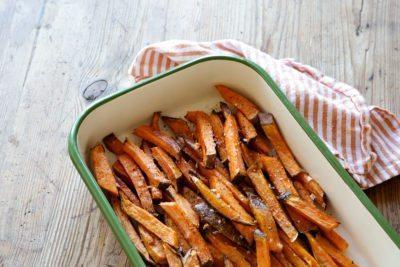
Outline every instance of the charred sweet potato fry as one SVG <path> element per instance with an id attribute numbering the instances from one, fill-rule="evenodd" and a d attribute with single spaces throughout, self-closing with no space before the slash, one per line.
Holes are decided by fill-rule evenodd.
<path id="1" fill-rule="evenodd" d="M 130 157 L 134 159 L 134 160 L 140 168 L 146 175 L 151 186 L 164 188 L 170 185 L 169 179 L 168 181 L 165 176 L 159 169 L 155 164 L 153 158 L 149 156 L 134 143 L 128 140 L 126 140 L 124 144 L 124 150 Z"/>
<path id="2" fill-rule="evenodd" d="M 162 241 L 153 234 L 147 230 L 147 229 L 140 225 L 138 225 L 138 230 L 143 243 L 152 259 L 153 259 L 155 263 L 160 264 L 165 264 L 167 263 L 166 256 L 164 250 Z"/>
<path id="3" fill-rule="evenodd" d="M 172 229 L 178 234 L 179 248 L 181 250 L 185 253 L 190 249 L 190 246 L 185 239 L 177 226 L 170 217 L 166 216 L 165 215 L 164 220 L 165 224 Z"/>
<path id="4" fill-rule="evenodd" d="M 103 142 L 108 150 L 115 154 L 115 155 L 119 155 L 123 153 L 124 153 L 123 148 L 123 143 L 116 137 L 114 133 L 112 133 L 103 138 Z"/>
<path id="5" fill-rule="evenodd" d="M 225 265 L 225 258 L 223 254 L 215 247 L 210 243 L 207 243 L 207 245 L 211 254 L 213 258 L 213 266 L 220 267 L 224 267 Z"/>
<path id="6" fill-rule="evenodd" d="M 135 205 L 129 201 L 125 194 L 121 193 L 121 205 L 123 210 L 133 219 L 142 225 L 148 230 L 158 237 L 163 241 L 176 248 L 178 248 L 178 236 L 176 232 L 172 229 L 161 222 L 147 211 Z"/>
<path id="7" fill-rule="evenodd" d="M 193 249 L 194 248 L 198 252 L 198 256 L 202 265 L 207 265 L 212 263 L 212 256 L 209 250 L 207 245 L 197 228 L 190 223 L 181 211 L 177 204 L 174 202 L 163 202 L 159 205 L 173 221 L 177 225 L 185 239 L 186 239 Z"/>
<path id="8" fill-rule="evenodd" d="M 285 168 L 292 177 L 298 175 L 302 170 L 298 163 L 296 161 L 290 149 L 286 143 L 280 132 L 278 127 L 275 122 L 272 114 L 268 113 L 261 113 L 258 115 L 260 122 L 261 126 L 263 129 L 266 135 L 269 139 L 273 145 L 275 149 Z"/>
<path id="9" fill-rule="evenodd" d="M 187 122 L 183 119 L 179 118 L 175 118 L 166 116 L 162 116 L 162 121 L 168 125 L 168 126 L 174 134 L 178 137 L 184 137 L 189 139 L 192 140 L 194 139 L 193 134 Z"/>
<path id="10" fill-rule="evenodd" d="M 337 266 L 331 257 L 315 239 L 310 233 L 306 233 L 307 240 L 308 240 L 314 256 L 320 266 L 335 267 Z"/>
<path id="11" fill-rule="evenodd" d="M 135 162 L 126 154 L 123 154 L 118 157 L 118 161 L 120 162 L 124 169 L 124 170 L 128 175 L 137 193 L 141 203 L 141 207 L 150 212 L 153 213 L 155 212 L 153 205 L 152 198 L 147 185 L 144 177 Z"/>
<path id="12" fill-rule="evenodd" d="M 289 246 L 285 244 L 283 248 L 282 252 L 287 260 L 294 266 L 297 267 L 307 267 L 308 265 L 292 250 Z"/>
<path id="13" fill-rule="evenodd" d="M 117 188 L 118 190 L 123 192 L 131 202 L 138 206 L 141 206 L 141 204 L 139 200 L 136 196 L 131 190 L 120 178 L 116 177 Z"/>
<path id="14" fill-rule="evenodd" d="M 258 229 L 257 228 L 254 232 L 254 238 L 256 246 L 257 267 L 271 267 L 269 241 L 268 243 L 267 237 L 263 232 Z"/>
<path id="15" fill-rule="evenodd" d="M 325 194 L 323 190 L 319 184 L 307 174 L 304 172 L 299 173 L 295 178 L 302 183 L 302 184 L 312 195 L 312 197 L 315 201 L 317 203 L 323 208 L 327 207 L 326 206 L 325 199 Z"/>
<path id="16" fill-rule="evenodd" d="M 219 115 L 214 111 L 213 111 L 210 116 L 209 116 L 213 131 L 216 142 L 218 153 L 220 158 L 223 163 L 227 160 L 227 153 L 225 145 L 224 134 L 224 129 L 223 124 Z"/>
<path id="17" fill-rule="evenodd" d="M 200 193 L 208 203 L 216 209 L 216 210 L 229 219 L 233 221 L 247 225 L 254 225 L 253 221 L 246 218 L 242 218 L 241 214 L 237 212 L 237 211 L 233 209 L 221 199 L 218 195 L 214 193 L 198 178 L 194 176 L 192 176 L 192 180 Z"/>
<path id="18" fill-rule="evenodd" d="M 331 230 L 337 227 L 339 224 L 336 220 L 336 219 L 329 215 L 321 211 L 317 208 L 314 206 L 309 204 L 298 197 L 292 196 L 288 196 L 284 201 L 288 206 L 292 207 L 299 213 L 305 217 L 309 220 L 322 228 L 327 230 Z"/>
<path id="19" fill-rule="evenodd" d="M 244 142 L 248 143 L 252 140 L 257 136 L 257 132 L 255 128 L 251 122 L 246 118 L 242 112 L 238 111 L 237 111 L 235 115 L 236 115 L 236 118 L 239 125 L 240 131 L 242 135 L 243 139 Z"/>
<path id="20" fill-rule="evenodd" d="M 276 153 L 270 141 L 264 136 L 260 134 L 258 134 L 253 140 L 251 143 L 251 147 L 257 151 L 258 152 L 266 155 L 271 156 Z"/>
<path id="21" fill-rule="evenodd" d="M 92 164 L 92 169 L 97 182 L 101 188 L 109 193 L 114 196 L 118 196 L 118 192 L 114 175 L 105 153 L 104 147 L 100 143 L 90 150 L 90 156 Z"/>
<path id="22" fill-rule="evenodd" d="M 172 158 L 164 151 L 160 148 L 158 147 L 155 147 L 151 148 L 152 155 L 155 159 L 168 178 L 177 190 L 177 180 L 181 179 L 182 173 L 176 165 Z"/>
<path id="23" fill-rule="evenodd" d="M 343 254 L 340 250 L 335 247 L 326 239 L 321 235 L 317 234 L 315 239 L 319 244 L 331 257 L 339 266 L 349 267 L 352 266 L 357 266 L 354 262 Z"/>
<path id="24" fill-rule="evenodd" d="M 239 110 L 245 115 L 247 119 L 253 122 L 255 121 L 257 116 L 260 111 L 258 107 L 253 103 L 243 96 L 223 85 L 217 85 L 216 87 L 219 92 L 224 100 L 226 101 L 230 104 L 234 106 Z"/>
<path id="25" fill-rule="evenodd" d="M 271 188 L 269 184 L 265 178 L 261 170 L 255 165 L 254 165 L 248 169 L 247 174 L 256 190 L 258 194 L 264 202 L 270 209 L 273 216 L 276 222 L 290 239 L 292 241 L 296 240 L 298 233 L 290 221 L 280 205 Z"/>
<path id="26" fill-rule="evenodd" d="M 231 180 L 234 180 L 239 177 L 245 175 L 245 167 L 241 153 L 240 143 L 237 122 L 236 124 L 236 120 L 229 109 L 226 104 L 221 102 L 221 108 L 223 112 L 225 117 L 224 130 L 224 137 L 227 154 L 230 177 Z"/>
<path id="27" fill-rule="evenodd" d="M 159 110 L 158 112 L 154 112 L 151 119 L 151 123 L 150 125 L 152 129 L 156 131 L 160 131 L 159 122 L 161 116 L 161 112 Z"/>
<path id="28" fill-rule="evenodd" d="M 198 254 L 196 250 L 194 249 L 190 249 L 186 254 L 183 259 L 183 266 L 186 267 L 200 267 L 201 265 L 199 261 Z"/>
<path id="29" fill-rule="evenodd" d="M 201 146 L 202 156 L 202 161 L 204 165 L 208 168 L 212 168 L 215 166 L 216 150 L 216 146 L 213 135 L 213 131 L 211 123 L 209 116 L 205 113 L 201 111 L 188 111 L 185 117 L 196 125 L 196 137 Z"/>
<path id="30" fill-rule="evenodd" d="M 282 249 L 282 244 L 279 237 L 276 225 L 271 212 L 269 209 L 262 201 L 258 196 L 250 192 L 246 192 L 250 201 L 250 205 L 253 211 L 253 213 L 258 223 L 260 230 L 266 234 L 269 246 L 270 249 L 275 252 L 280 252 Z"/>
<path id="31" fill-rule="evenodd" d="M 140 253 L 148 262 L 153 262 L 150 258 L 149 254 L 142 242 L 138 234 L 135 229 L 132 225 L 127 215 L 121 208 L 119 200 L 115 197 L 112 201 L 112 205 L 115 212 L 121 224 L 125 230 L 132 242 Z"/>
<path id="32" fill-rule="evenodd" d="M 163 246 L 167 261 L 169 267 L 182 267 L 182 263 L 180 257 L 175 252 L 168 244 L 164 243 L 163 242 Z"/>
<path id="33" fill-rule="evenodd" d="M 113 170 L 116 175 L 122 179 L 124 179 L 122 180 L 128 184 L 128 185 L 133 187 L 133 185 L 128 175 L 125 171 L 121 163 L 117 160 L 113 163 L 112 168 Z"/>
<path id="34" fill-rule="evenodd" d="M 145 125 L 141 125 L 134 130 L 134 134 L 151 143 L 161 148 L 167 152 L 169 154 L 175 158 L 177 158 L 180 154 L 181 149 L 180 147 L 175 140 L 166 134 L 160 131 L 153 130 L 150 126 Z"/>
<path id="35" fill-rule="evenodd" d="M 349 245 L 348 245 L 347 241 L 334 230 L 326 231 L 328 230 L 322 229 L 321 229 L 323 233 L 324 237 L 325 237 L 338 249 L 343 252 L 344 251 L 348 248 Z"/>
<path id="36" fill-rule="evenodd" d="M 166 190 L 178 206 L 188 221 L 193 225 L 198 228 L 200 226 L 200 222 L 198 214 L 194 211 L 189 201 L 175 191 L 175 189 L 169 186 Z"/>
<path id="37" fill-rule="evenodd" d="M 232 244 L 225 238 L 221 235 L 219 234 L 215 234 L 208 232 L 206 235 L 207 238 L 213 246 L 214 246 L 220 251 L 236 266 L 251 267 L 250 263 L 246 260 L 245 256 L 239 251 L 237 247 Z"/>

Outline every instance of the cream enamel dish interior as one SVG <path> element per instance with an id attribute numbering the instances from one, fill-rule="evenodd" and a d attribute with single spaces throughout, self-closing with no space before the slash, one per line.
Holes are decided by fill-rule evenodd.
<path id="1" fill-rule="evenodd" d="M 91 111 L 83 120 L 77 132 L 77 140 L 79 152 L 86 161 L 89 149 L 106 135 L 113 131 L 120 137 L 132 136 L 131 131 L 136 126 L 149 121 L 151 114 L 155 111 L 162 111 L 164 115 L 177 116 L 182 116 L 189 110 L 203 110 L 208 111 L 217 106 L 218 102 L 222 100 L 214 88 L 215 84 L 224 84 L 236 90 L 256 103 L 263 110 L 273 113 L 285 138 L 297 159 L 301 164 L 321 185 L 326 192 L 329 199 L 329 207 L 333 214 L 338 218 L 341 223 L 339 230 L 350 243 L 348 254 L 359 266 L 397 266 L 400 262 L 400 250 L 338 173 L 320 150 L 259 73 L 253 68 L 241 62 L 222 58 L 216 58 L 209 60 L 204 60 L 153 81 L 104 103 Z"/>

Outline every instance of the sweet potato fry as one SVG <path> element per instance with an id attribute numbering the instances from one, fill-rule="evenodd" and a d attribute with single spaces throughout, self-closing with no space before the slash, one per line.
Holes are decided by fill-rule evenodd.
<path id="1" fill-rule="evenodd" d="M 213 131 L 211 123 L 209 116 L 205 113 L 201 111 L 188 111 L 185 117 L 189 120 L 196 124 L 196 132 L 195 130 L 197 140 L 200 144 L 202 153 L 202 161 L 204 165 L 208 168 L 212 168 L 215 166 L 216 150 L 216 145 L 213 136 Z"/>
<path id="2" fill-rule="evenodd" d="M 255 163 L 255 158 L 254 160 L 253 154 L 247 146 L 243 143 L 240 144 L 243 159 L 247 167 L 249 167 Z"/>
<path id="3" fill-rule="evenodd" d="M 235 119 L 226 104 L 221 102 L 221 108 L 223 112 L 226 119 L 224 125 L 224 137 L 227 154 L 229 170 L 230 174 L 230 179 L 234 180 L 239 177 L 245 175 L 245 166 L 242 158 L 239 138 L 238 127 Z"/>
<path id="4" fill-rule="evenodd" d="M 252 140 L 257 136 L 257 132 L 255 128 L 251 122 L 246 118 L 242 112 L 238 111 L 237 111 L 235 115 L 236 115 L 236 118 L 239 125 L 240 131 L 242 135 L 243 139 L 244 142 L 248 143 Z"/>
<path id="5" fill-rule="evenodd" d="M 320 266 L 335 267 L 337 266 L 331 257 L 315 239 L 310 233 L 306 233 L 306 236 L 308 240 L 313 253 L 315 258 Z"/>
<path id="6" fill-rule="evenodd" d="M 323 209 L 326 207 L 325 198 L 325 194 L 323 190 L 319 184 L 312 178 L 307 174 L 304 172 L 299 173 L 295 178 L 300 181 L 305 188 L 312 194 L 311 196 Z"/>
<path id="7" fill-rule="evenodd" d="M 135 229 L 132 225 L 130 221 L 128 216 L 126 214 L 121 208 L 119 200 L 117 198 L 113 198 L 112 201 L 112 205 L 115 212 L 121 224 L 125 230 L 132 242 L 140 253 L 148 262 L 153 262 L 150 258 L 149 254 Z"/>
<path id="8" fill-rule="evenodd" d="M 206 237 L 211 243 L 214 246 L 226 256 L 230 261 L 234 263 L 235 266 L 245 266 L 251 267 L 250 263 L 246 260 L 245 256 L 233 245 L 225 238 L 222 235 L 218 234 L 206 233 Z"/>
<path id="9" fill-rule="evenodd" d="M 123 167 L 119 161 L 117 160 L 113 163 L 112 168 L 115 174 L 119 177 L 130 186 L 133 187 L 133 185 L 128 175 L 125 171 Z"/>
<path id="10" fill-rule="evenodd" d="M 198 178 L 194 176 L 192 176 L 192 180 L 200 193 L 208 203 L 216 209 L 216 210 L 229 219 L 233 221 L 247 225 L 254 225 L 253 221 L 246 218 L 242 218 L 241 214 L 237 212 L 237 211 L 233 209 L 221 199 L 218 195 L 214 193 Z"/>
<path id="11" fill-rule="evenodd" d="M 276 222 L 290 239 L 292 241 L 296 240 L 298 233 L 286 215 L 275 196 L 271 189 L 269 184 L 265 178 L 261 170 L 255 165 L 253 165 L 248 169 L 247 174 L 256 190 L 258 194 L 266 205 L 270 208 L 272 214 Z"/>
<path id="12" fill-rule="evenodd" d="M 213 266 L 220 267 L 224 267 L 225 265 L 225 258 L 223 254 L 215 247 L 210 243 L 207 243 L 207 245 L 211 254 L 213 258 Z"/>
<path id="13" fill-rule="evenodd" d="M 276 267 L 284 267 L 272 253 L 270 256 L 271 266 Z"/>
<path id="14" fill-rule="evenodd" d="M 103 142 L 108 150 L 115 154 L 115 155 L 119 155 L 123 153 L 124 153 L 123 148 L 123 143 L 116 137 L 114 133 L 112 133 L 103 138 Z"/>
<path id="15" fill-rule="evenodd" d="M 258 152 L 266 155 L 271 156 L 275 155 L 275 151 L 270 141 L 264 136 L 260 134 L 258 134 L 253 140 L 251 143 L 251 147 L 257 151 Z"/>
<path id="16" fill-rule="evenodd" d="M 296 161 L 290 149 L 286 143 L 280 132 L 278 127 L 275 122 L 272 114 L 268 113 L 259 113 L 258 115 L 260 122 L 265 134 L 269 139 L 273 145 L 283 164 L 288 173 L 293 177 L 299 174 L 302 170 L 298 163 Z"/>
<path id="17" fill-rule="evenodd" d="M 254 122 L 257 116 L 260 111 L 258 107 L 253 103 L 243 96 L 235 92 L 227 87 L 223 85 L 216 85 L 216 87 L 219 92 L 224 100 L 228 102 L 230 104 L 234 106 L 244 114 L 248 120 Z"/>
<path id="18" fill-rule="evenodd" d="M 196 169 L 191 166 L 186 160 L 182 157 L 176 162 L 178 167 L 181 171 L 183 175 L 183 177 L 186 183 L 191 189 L 196 190 L 197 186 L 193 183 L 192 179 L 193 174 L 194 175 L 200 179 L 203 183 L 208 184 L 208 180 L 204 177 L 198 173 L 197 173 Z"/>
<path id="19" fill-rule="evenodd" d="M 190 249 L 190 246 L 185 239 L 180 231 L 177 226 L 170 217 L 166 216 L 165 215 L 164 220 L 165 224 L 172 229 L 178 234 L 179 248 L 181 250 L 185 253 Z"/>
<path id="20" fill-rule="evenodd" d="M 292 196 L 288 196 L 284 201 L 288 206 L 292 207 L 299 213 L 305 217 L 309 220 L 322 228 L 329 230 L 336 228 L 339 224 L 336 220 L 336 219 L 329 215 L 321 211 L 317 208 L 300 199 L 299 197 Z"/>
<path id="21" fill-rule="evenodd" d="M 161 222 L 147 211 L 135 205 L 129 201 L 125 194 L 121 193 L 121 204 L 122 208 L 128 215 L 130 217 L 142 225 L 148 230 L 158 237 L 163 241 L 176 248 L 178 248 L 178 236 L 176 232 L 172 229 Z"/>
<path id="22" fill-rule="evenodd" d="M 146 175 L 151 186 L 164 188 L 170 185 L 169 179 L 168 181 L 165 176 L 159 169 L 155 164 L 152 157 L 150 157 L 134 143 L 128 140 L 126 140 L 124 144 L 124 150 L 130 157 L 134 159 L 134 160 L 140 168 Z"/>
<path id="23" fill-rule="evenodd" d="M 285 205 L 288 216 L 290 217 L 296 228 L 300 233 L 304 233 L 316 230 L 319 228 L 316 225 L 306 218 L 301 214 L 297 212 L 294 208 L 287 205 Z"/>
<path id="24" fill-rule="evenodd" d="M 200 222 L 198 214 L 194 211 L 189 201 L 175 191 L 175 189 L 169 186 L 166 190 L 168 193 L 173 199 L 180 209 L 181 211 L 189 222 L 194 226 L 198 228 L 200 226 Z"/>
<path id="25" fill-rule="evenodd" d="M 300 182 L 296 181 L 294 181 L 293 184 L 301 199 L 305 201 L 310 204 L 314 205 L 314 203 L 311 197 L 310 193 Z"/>
<path id="26" fill-rule="evenodd" d="M 256 246 L 257 267 L 269 267 L 271 266 L 270 255 L 269 250 L 270 252 L 269 243 L 267 237 L 263 232 L 258 229 L 257 228 L 254 232 L 254 238 Z"/>
<path id="27" fill-rule="evenodd" d="M 228 258 L 224 257 L 224 266 L 227 267 L 234 267 L 236 266 L 232 263 L 234 262 L 231 262 Z"/>
<path id="28" fill-rule="evenodd" d="M 307 267 L 308 265 L 292 250 L 289 246 L 285 244 L 283 248 L 282 252 L 285 256 L 285 257 L 293 266 L 298 267 Z"/>
<path id="29" fill-rule="evenodd" d="M 190 249 L 186 254 L 183 259 L 183 266 L 186 267 L 199 267 L 201 266 L 199 260 L 197 251 L 194 249 Z"/>
<path id="30" fill-rule="evenodd" d="M 279 261 L 282 266 L 287 267 L 293 267 L 293 266 L 285 256 L 283 253 L 274 253 L 275 258 Z"/>
<path id="31" fill-rule="evenodd" d="M 216 142 L 218 153 L 220 158 L 223 163 L 227 160 L 227 153 L 225 145 L 224 134 L 224 129 L 223 124 L 219 115 L 214 111 L 213 111 L 210 116 L 209 116 L 213 131 Z"/>
<path id="32" fill-rule="evenodd" d="M 164 243 L 163 242 L 163 246 L 167 261 L 169 267 L 182 267 L 182 263 L 180 258 L 175 252 L 168 244 Z"/>
<path id="33" fill-rule="evenodd" d="M 175 189 L 177 189 L 177 180 L 181 179 L 182 173 L 168 154 L 160 148 L 158 147 L 154 147 L 150 149 L 154 158 L 155 158 L 159 165 L 173 185 L 174 185 Z"/>
<path id="34" fill-rule="evenodd" d="M 168 126 L 177 137 L 183 137 L 187 138 L 191 140 L 194 140 L 193 134 L 187 122 L 183 119 L 179 118 L 175 118 L 166 116 L 162 116 L 162 118 L 163 122 L 167 124 Z"/>
<path id="35" fill-rule="evenodd" d="M 158 112 L 154 112 L 151 119 L 151 123 L 150 125 L 152 129 L 156 131 L 160 131 L 159 122 L 161 116 L 161 112 L 159 110 Z"/>
<path id="36" fill-rule="evenodd" d="M 228 170 L 222 162 L 217 158 L 216 157 L 215 165 L 215 169 L 219 172 L 225 177 L 228 179 L 229 179 L 229 172 Z"/>
<path id="37" fill-rule="evenodd" d="M 212 263 L 212 255 L 208 249 L 207 245 L 197 228 L 191 224 L 183 214 L 178 206 L 175 202 L 163 202 L 159 205 L 173 221 L 177 225 L 185 239 L 186 239 L 193 249 L 194 248 L 198 252 L 198 256 L 202 265 L 207 265 Z"/>
<path id="38" fill-rule="evenodd" d="M 175 140 L 166 134 L 160 131 L 153 130 L 150 126 L 145 125 L 141 125 L 134 130 L 134 134 L 151 143 L 161 148 L 169 154 L 175 158 L 177 158 L 180 154 L 181 149 L 180 147 Z"/>
<path id="39" fill-rule="evenodd" d="M 322 229 L 321 229 L 324 236 L 327 239 L 338 249 L 343 252 L 344 251 L 348 248 L 349 245 L 345 239 L 334 230 L 326 231 L 328 230 Z"/>
<path id="40" fill-rule="evenodd" d="M 118 191 L 122 191 L 127 197 L 131 202 L 138 206 L 141 206 L 139 199 L 136 196 L 131 190 L 120 178 L 116 177 L 115 177 L 117 185 L 117 187 Z"/>
<path id="41" fill-rule="evenodd" d="M 123 155 L 118 156 L 118 161 L 122 164 L 124 170 L 128 175 L 130 179 L 129 179 L 133 185 L 137 193 L 140 200 L 141 206 L 144 209 L 152 213 L 156 212 L 155 211 L 153 205 L 152 199 L 149 191 L 144 177 L 135 162 L 126 154 L 121 154 Z"/>
<path id="42" fill-rule="evenodd" d="M 151 148 L 151 144 L 145 140 L 142 140 L 140 148 L 150 157 L 152 157 Z"/>
<path id="43" fill-rule="evenodd" d="M 261 231 L 265 233 L 268 241 L 269 247 L 272 251 L 277 252 L 281 252 L 282 248 L 282 244 L 279 238 L 276 225 L 271 212 L 269 209 L 262 201 L 258 196 L 250 192 L 246 192 L 250 201 L 250 205 L 253 211 L 253 213 L 258 223 L 258 227 L 259 227 Z"/>
<path id="44" fill-rule="evenodd" d="M 96 179 L 100 187 L 114 196 L 118 196 L 118 192 L 114 175 L 105 153 L 104 147 L 100 143 L 90 150 L 90 156 L 92 164 L 92 168 Z"/>
<path id="45" fill-rule="evenodd" d="M 326 239 L 321 235 L 317 234 L 315 239 L 319 244 L 331 257 L 339 266 L 348 267 L 353 266 L 357 266 L 354 262 L 343 254 L 340 250 L 335 247 Z"/>
<path id="46" fill-rule="evenodd" d="M 167 263 L 166 256 L 164 250 L 162 241 L 153 234 L 147 230 L 147 229 L 140 225 L 138 225 L 138 230 L 143 243 L 152 259 L 158 264 L 165 264 Z"/>

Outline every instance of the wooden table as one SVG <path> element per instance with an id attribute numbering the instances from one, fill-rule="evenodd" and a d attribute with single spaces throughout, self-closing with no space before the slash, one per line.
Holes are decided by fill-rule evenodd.
<path id="1" fill-rule="evenodd" d="M 383 106 L 400 116 L 400 5 L 397 0 L 373 1 L 290 1 L 134 1 L 123 0 L 103 1 L 98 0 L 32 1 L 2 0 L 0 4 L 0 241 L 0 265 L 57 266 L 61 265 L 108 266 L 128 265 L 125 256 L 69 159 L 66 144 L 67 136 L 74 119 L 89 103 L 81 97 L 82 90 L 95 79 L 106 79 L 110 84 L 103 96 L 127 84 L 127 69 L 135 54 L 144 46 L 151 43 L 169 39 L 211 40 L 225 38 L 238 39 L 261 49 L 278 58 L 291 57 L 320 69 L 327 74 L 358 87 L 369 103 Z M 366 192 L 399 233 L 400 231 L 400 180 L 396 178 Z"/>

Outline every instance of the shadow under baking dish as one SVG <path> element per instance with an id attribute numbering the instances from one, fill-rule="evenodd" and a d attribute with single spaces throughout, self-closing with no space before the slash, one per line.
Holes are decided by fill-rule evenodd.
<path id="1" fill-rule="evenodd" d="M 214 88 L 215 84 L 223 84 L 233 88 L 250 99 L 263 110 L 272 112 L 288 144 L 299 162 L 322 186 L 328 196 L 330 211 L 342 223 L 338 230 L 348 241 L 350 245 L 347 253 L 359 266 L 396 266 L 400 261 L 400 238 L 354 181 L 344 169 L 299 113 L 265 71 L 252 62 L 238 58 L 225 56 L 212 56 L 195 60 L 162 74 L 138 83 L 133 87 L 113 94 L 94 103 L 79 116 L 71 131 L 68 142 L 68 148 L 71 159 L 132 264 L 136 266 L 145 266 L 139 254 L 120 224 L 109 203 L 90 172 L 87 158 L 89 149 L 111 131 L 122 137 L 127 137 L 134 127 L 147 122 L 154 111 L 162 111 L 165 115 L 182 116 L 189 110 L 201 110 L 210 111 L 222 100 Z"/>

